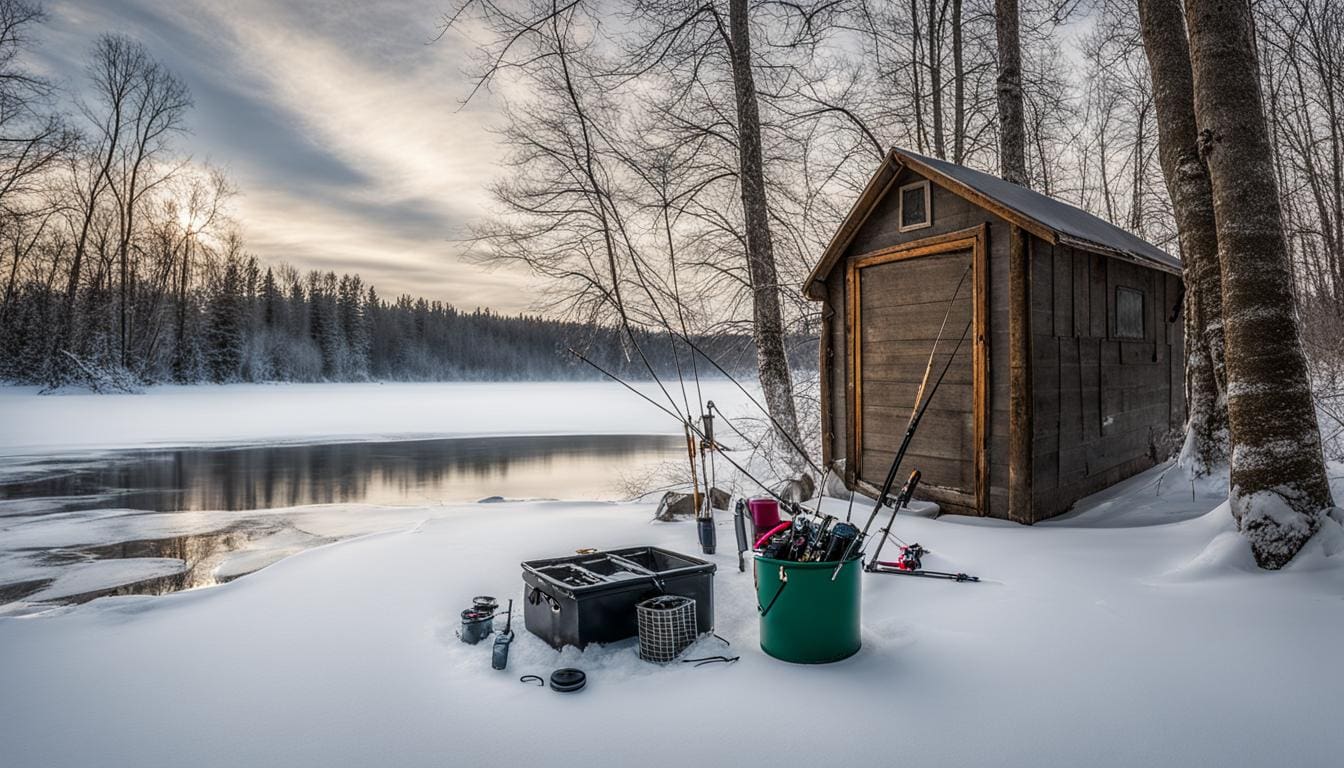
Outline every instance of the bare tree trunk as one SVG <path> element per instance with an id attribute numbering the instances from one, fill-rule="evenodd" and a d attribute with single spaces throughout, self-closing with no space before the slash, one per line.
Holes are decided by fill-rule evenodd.
<path id="1" fill-rule="evenodd" d="M 1131 191 L 1130 231 L 1142 237 L 1143 217 L 1143 194 L 1145 175 L 1145 129 L 1150 103 L 1145 103 L 1139 110 L 1136 120 L 1135 141 L 1133 156 Z"/>
<path id="2" fill-rule="evenodd" d="M 1138 0 L 1140 26 L 1152 78 L 1161 165 L 1173 205 L 1183 259 L 1183 276 L 1186 289 L 1185 305 L 1186 343 L 1187 437 L 1182 459 L 1191 464 L 1200 475 L 1228 462 L 1227 416 L 1223 362 L 1222 280 L 1212 193 L 1207 167 L 1199 155 L 1189 43 L 1186 36 L 1180 0 Z"/>
<path id="3" fill-rule="evenodd" d="M 1025 162 L 1025 128 L 1018 4 L 1016 0 L 995 0 L 996 29 L 998 60 L 997 96 L 999 121 L 1000 171 L 1002 178 L 1022 186 L 1029 186 Z"/>
<path id="4" fill-rule="evenodd" d="M 921 41 L 918 0 L 910 0 L 911 24 L 911 74 L 913 85 L 913 103 L 916 132 L 917 150 L 921 153 L 927 152 L 927 135 L 923 113 L 922 68 L 922 63 L 920 55 Z"/>
<path id="5" fill-rule="evenodd" d="M 946 145 L 943 118 L 943 105 L 941 55 L 941 40 L 943 16 L 939 13 L 938 0 L 928 0 L 928 56 L 930 75 L 933 142 L 932 147 L 934 155 L 940 159 L 946 159 Z"/>
<path id="6" fill-rule="evenodd" d="M 789 439 L 796 439 L 798 432 L 792 385 L 786 354 L 783 323 L 779 300 L 778 280 L 772 242 L 763 166 L 759 111 L 752 67 L 747 0 L 731 0 L 729 13 L 732 69 L 738 124 L 739 181 L 743 206 L 748 267 L 752 282 L 754 331 L 760 383 L 770 414 Z M 802 458 L 789 451 L 792 465 L 798 465 Z"/>
<path id="7" fill-rule="evenodd" d="M 962 164 L 965 159 L 965 136 L 966 130 L 965 109 L 965 77 L 963 56 L 962 21 L 962 8 L 963 0 L 952 0 L 953 91 L 953 163 Z"/>
<path id="8" fill-rule="evenodd" d="M 1226 343 L 1227 397 L 1231 444 L 1231 509 L 1261 568 L 1276 569 L 1288 563 L 1319 528 L 1324 511 L 1333 506 L 1295 312 L 1292 280 L 1271 147 L 1262 102 L 1249 4 L 1222 0 L 1185 0 L 1191 47 L 1195 110 L 1202 153 L 1208 165 L 1221 260 Z"/>
<path id="9" fill-rule="evenodd" d="M 180 383 L 187 383 L 191 378 L 187 369 L 186 344 L 187 305 L 188 285 L 190 271 L 192 242 L 189 235 L 184 240 L 178 288 L 178 299 L 175 318 L 175 341 L 173 363 L 173 372 L 176 380 Z"/>

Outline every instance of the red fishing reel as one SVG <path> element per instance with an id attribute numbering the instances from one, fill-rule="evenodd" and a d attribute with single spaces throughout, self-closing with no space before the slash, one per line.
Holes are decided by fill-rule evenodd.
<path id="1" fill-rule="evenodd" d="M 899 560 L 893 565 L 898 569 L 906 571 L 912 571 L 919 570 L 922 566 L 922 556 L 928 552 L 919 543 L 901 546 Z"/>

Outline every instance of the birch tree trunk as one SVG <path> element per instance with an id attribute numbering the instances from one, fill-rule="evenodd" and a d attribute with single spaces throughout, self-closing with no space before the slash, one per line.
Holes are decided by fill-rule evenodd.
<path id="1" fill-rule="evenodd" d="M 1000 175 L 1004 179 L 1022 186 L 1030 186 L 1027 178 L 1025 160 L 1025 132 L 1020 39 L 1020 24 L 1017 0 L 995 0 L 996 29 L 998 60 L 997 95 L 999 121 Z"/>
<path id="2" fill-rule="evenodd" d="M 1185 289 L 1187 434 L 1182 460 L 1191 464 L 1197 474 L 1206 474 L 1228 462 L 1227 416 L 1223 362 L 1222 280 L 1212 192 L 1207 167 L 1199 155 L 1189 43 L 1186 36 L 1181 0 L 1138 0 L 1141 33 L 1151 74 L 1158 132 L 1160 162 L 1174 209 L 1182 255 Z"/>
<path id="3" fill-rule="evenodd" d="M 752 68 L 747 0 L 730 0 L 729 23 L 731 42 L 731 59 L 738 125 L 739 182 L 743 207 L 747 257 L 753 297 L 753 324 L 760 382 L 769 412 L 779 429 L 786 432 L 789 439 L 796 439 L 798 431 L 792 384 L 787 360 L 777 274 L 772 242 L 763 166 L 761 132 L 757 95 Z M 803 458 L 786 449 L 792 467 L 799 468 Z"/>
<path id="4" fill-rule="evenodd" d="M 1200 133 L 1200 148 L 1209 169 L 1222 274 L 1226 348 L 1227 398 L 1231 445 L 1231 510 L 1260 567 L 1276 570 L 1289 562 L 1320 526 L 1324 511 L 1333 506 L 1295 312 L 1291 272 L 1269 135 L 1261 96 L 1249 3 L 1223 0 L 1185 0 L 1192 61 L 1195 114 Z"/>

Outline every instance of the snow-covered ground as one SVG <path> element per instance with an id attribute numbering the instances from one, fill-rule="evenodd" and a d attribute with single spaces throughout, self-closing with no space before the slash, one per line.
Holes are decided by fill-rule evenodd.
<path id="1" fill-rule="evenodd" d="M 659 667 L 639 661 L 632 643 L 559 653 L 520 630 L 506 672 L 490 670 L 488 644 L 465 646 L 456 639 L 457 613 L 478 593 L 522 600 L 519 561 L 591 547 L 649 544 L 695 553 L 694 525 L 650 523 L 650 505 L 547 502 L 467 505 L 408 514 L 392 529 L 305 552 L 223 586 L 160 597 L 107 598 L 40 617 L 0 619 L 0 733 L 5 766 L 133 765 L 137 766 L 536 765 L 610 766 L 912 764 L 923 766 L 1336 766 L 1344 752 L 1344 671 L 1336 660 L 1344 626 L 1344 569 L 1324 552 L 1340 544 L 1337 530 L 1319 538 L 1283 573 L 1258 572 L 1217 497 L 1156 469 L 1086 501 L 1078 513 L 1031 528 L 971 518 L 903 518 L 896 532 L 933 550 L 925 567 L 979 573 L 984 583 L 964 584 L 874 575 L 863 577 L 863 649 L 844 663 L 813 667 L 780 663 L 759 651 L 753 574 L 737 572 L 728 517 L 720 517 L 716 631 L 731 641 L 735 665 Z M 520 675 L 579 665 L 590 674 L 589 689 L 570 696 L 518 682 Z M 702 656 L 725 652 L 710 638 L 695 650 Z M 844 502 L 828 499 L 828 510 L 844 514 Z"/>
<path id="2" fill-rule="evenodd" d="M 653 504 L 547 501 L 395 507 L 313 506 L 251 514 L 283 523 L 262 532 L 275 546 L 239 551 L 216 566 L 220 578 L 290 555 L 232 583 L 159 597 L 111 597 L 34 614 L 0 617 L 0 766 L 477 765 L 540 766 L 829 765 L 868 762 L 930 766 L 1336 766 L 1344 755 L 1344 669 L 1336 662 L 1344 627 L 1344 553 L 1344 532 L 1333 523 L 1282 573 L 1258 572 L 1216 489 L 1192 484 L 1175 469 L 1158 468 L 1081 502 L 1076 512 L 1031 528 L 986 519 L 902 517 L 895 533 L 930 548 L 925 567 L 979 574 L 979 585 L 866 574 L 863 578 L 863 650 L 843 663 L 813 667 L 785 664 L 760 652 L 753 575 L 737 571 L 729 516 L 720 514 L 715 596 L 718 640 L 705 638 L 692 654 L 741 656 L 731 666 L 650 665 L 638 660 L 633 642 L 557 653 L 520 627 L 507 672 L 490 670 L 488 644 L 466 647 L 455 638 L 459 612 L 478 593 L 523 600 L 519 562 L 581 548 L 651 544 L 696 554 L 694 525 L 650 522 Z M 674 421 L 612 384 L 371 385 L 159 388 L 141 396 L 37 396 L 32 391 L 0 390 L 0 456 L 59 456 L 150 445 L 348 440 L 481 434 L 677 432 Z M 8 551 L 209 532 L 229 521 L 218 513 L 154 513 L 110 509 L 41 515 L 4 529 Z M 52 598 L 127 578 L 173 573 L 177 560 L 147 557 L 80 564 L 47 588 Z M 517 679 L 575 665 L 590 673 L 588 690 L 565 696 Z M 721 382 L 707 396 L 745 413 L 741 393 Z M 844 515 L 845 502 L 829 498 L 826 510 Z"/>
<path id="3" fill-rule="evenodd" d="M 612 382 L 520 382 L 516 383 L 406 383 L 159 386 L 143 394 L 100 395 L 81 393 L 42 396 L 32 387 L 0 387 L 0 456 L 153 446 L 394 439 L 436 437 L 565 434 L 681 434 L 676 420 Z M 733 383 L 719 379 L 702 381 L 703 398 L 715 401 L 728 414 L 745 413 L 748 401 Z M 633 386 L 666 407 L 670 405 L 656 384 L 641 381 Z M 680 390 L 669 390 L 679 404 Z"/>

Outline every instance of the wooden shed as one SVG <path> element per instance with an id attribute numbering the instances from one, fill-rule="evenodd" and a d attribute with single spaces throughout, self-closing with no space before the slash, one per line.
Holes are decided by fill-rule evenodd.
<path id="1" fill-rule="evenodd" d="M 946 327 L 937 348 L 933 377 L 951 357 L 951 365 L 907 453 L 900 479 L 912 469 L 922 470 L 921 494 L 947 512 L 998 517 L 1029 524 L 1065 512 L 1075 501 L 1167 458 L 1185 421 L 1181 262 L 1166 252 L 1082 210 L 984 173 L 898 149 L 886 155 L 806 282 L 805 295 L 822 303 L 821 353 L 823 455 L 851 487 L 875 495 L 905 431 L 930 351 L 946 315 Z"/>

